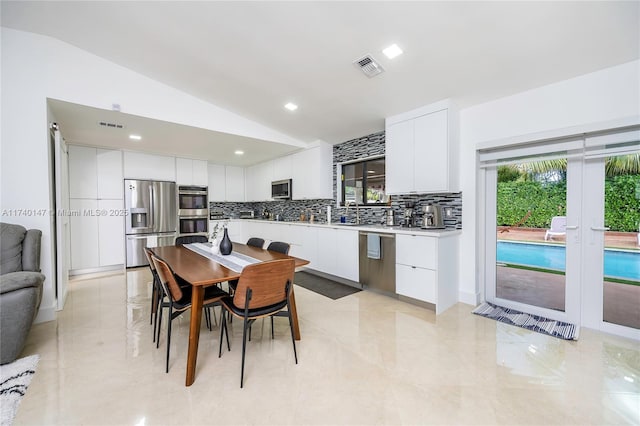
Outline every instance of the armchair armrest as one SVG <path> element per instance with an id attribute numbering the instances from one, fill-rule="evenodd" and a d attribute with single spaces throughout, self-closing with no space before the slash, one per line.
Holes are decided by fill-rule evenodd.
<path id="1" fill-rule="evenodd" d="M 31 229 L 26 232 L 22 249 L 22 271 L 29 271 L 40 272 L 40 263 L 41 241 L 42 231 L 35 229 Z"/>
<path id="2" fill-rule="evenodd" d="M 1 275 L 0 276 L 0 294 L 2 294 L 18 290 L 23 288 L 34 287 L 41 288 L 45 279 L 44 275 L 38 272 L 23 271 L 19 271 Z"/>

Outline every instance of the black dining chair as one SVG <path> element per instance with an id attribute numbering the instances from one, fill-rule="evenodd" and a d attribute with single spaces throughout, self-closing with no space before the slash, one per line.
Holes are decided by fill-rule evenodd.
<path id="1" fill-rule="evenodd" d="M 288 255 L 290 249 L 290 245 L 288 243 L 277 241 L 273 241 L 268 245 L 267 250 L 270 251 L 275 251 L 284 254 Z"/>
<path id="2" fill-rule="evenodd" d="M 161 308 L 164 304 L 168 309 L 167 342 L 166 367 L 166 372 L 168 374 L 171 336 L 171 328 L 172 320 L 176 318 L 191 307 L 191 300 L 192 286 L 181 287 L 179 284 L 180 279 L 165 261 L 152 254 L 152 260 L 154 263 L 163 291 L 167 296 L 168 302 L 161 304 Z M 216 286 L 209 286 L 204 289 L 204 295 L 203 308 L 211 307 L 220 302 L 222 298 L 230 295 Z M 160 309 L 158 324 L 158 333 L 157 338 L 159 344 L 160 331 L 162 316 L 162 309 Z M 228 333 L 227 331 L 227 344 L 229 349 Z M 226 324 L 221 324 L 221 327 L 226 327 Z M 205 316 L 208 316 L 206 309 L 205 310 Z M 211 323 L 210 317 L 208 322 Z"/>
<path id="3" fill-rule="evenodd" d="M 181 245 L 193 243 L 204 243 L 208 242 L 208 238 L 206 236 L 202 235 L 187 235 L 183 236 L 180 236 L 176 238 L 175 243 L 176 246 Z"/>
<path id="4" fill-rule="evenodd" d="M 256 237 L 253 237 L 249 238 L 246 244 L 246 245 L 255 247 L 259 248 L 263 248 L 264 244 L 264 239 Z"/>
<path id="5" fill-rule="evenodd" d="M 243 384 L 245 357 L 247 342 L 247 332 L 253 322 L 257 319 L 275 315 L 287 308 L 291 335 L 294 352 L 295 363 L 298 363 L 292 320 L 289 307 L 290 301 L 290 292 L 296 262 L 292 259 L 279 259 L 274 261 L 263 262 L 247 265 L 242 271 L 234 296 L 223 297 L 221 301 L 223 308 L 231 315 L 243 319 L 243 338 L 241 376 L 241 389 Z M 228 331 L 226 327 L 226 316 L 222 314 L 219 353 L 220 358 L 222 354 L 222 340 L 226 331 L 228 338 Z"/>
<path id="6" fill-rule="evenodd" d="M 156 340 L 156 335 L 159 335 L 158 314 L 161 309 L 167 306 L 164 301 L 166 294 L 161 284 L 153 260 L 152 262 L 153 251 L 149 248 L 145 246 L 144 250 L 146 257 L 149 263 L 149 267 L 153 277 L 152 286 L 151 308 L 150 319 L 150 324 L 153 324 L 153 342 L 157 342 L 156 347 L 159 347 L 159 341 Z M 210 331 L 212 331 L 212 327 L 210 309 L 209 307 L 204 307 L 206 324 Z M 182 289 L 191 286 L 188 282 L 179 281 L 178 284 Z"/>

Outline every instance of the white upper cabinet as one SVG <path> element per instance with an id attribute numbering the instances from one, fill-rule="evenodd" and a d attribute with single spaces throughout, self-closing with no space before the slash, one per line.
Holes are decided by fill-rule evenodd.
<path id="1" fill-rule="evenodd" d="M 443 101 L 395 116 L 386 118 L 386 192 L 392 194 L 442 192 L 458 192 L 458 145 L 456 116 L 448 101 Z"/>
<path id="2" fill-rule="evenodd" d="M 273 180 L 283 180 L 292 178 L 292 158 L 291 154 L 286 156 L 277 158 L 272 161 L 273 173 Z"/>
<path id="3" fill-rule="evenodd" d="M 448 110 L 441 110 L 436 112 L 418 117 L 414 121 L 414 152 L 413 156 L 414 166 L 414 187 L 416 192 L 430 192 L 441 191 L 446 192 L 450 190 L 449 179 L 451 168 L 449 154 L 448 123 Z"/>
<path id="4" fill-rule="evenodd" d="M 209 201 L 213 201 L 220 202 L 225 201 L 225 188 L 226 184 L 225 167 L 224 165 L 208 164 L 208 195 Z"/>
<path id="5" fill-rule="evenodd" d="M 176 181 L 176 164 L 175 157 L 170 157 L 134 152 L 124 151 L 124 179 L 143 179 L 147 180 Z"/>
<path id="6" fill-rule="evenodd" d="M 202 185 L 204 186 L 208 185 L 208 177 L 207 162 L 205 161 L 180 158 L 176 158 L 176 163 L 175 167 L 176 173 L 176 183 L 184 185 Z"/>
<path id="7" fill-rule="evenodd" d="M 87 199 L 98 199 L 98 188 L 96 148 L 85 147 L 73 145 L 68 145 L 69 165 L 69 197 L 78 199 L 82 198 Z"/>
<path id="8" fill-rule="evenodd" d="M 197 160 L 193 160 L 192 165 L 192 179 L 193 185 L 201 185 L 205 186 L 208 185 L 208 172 L 207 161 Z"/>
<path id="9" fill-rule="evenodd" d="M 273 180 L 273 161 L 268 161 L 245 168 L 245 193 L 246 201 L 264 201 L 271 200 L 271 183 Z"/>
<path id="10" fill-rule="evenodd" d="M 329 199 L 333 198 L 332 155 L 332 145 L 322 142 L 316 146 L 296 153 L 291 155 L 292 165 L 292 199 Z"/>
<path id="11" fill-rule="evenodd" d="M 386 132 L 386 150 L 385 157 L 386 187 L 385 191 L 389 194 L 396 194 L 413 190 L 414 182 L 414 164 L 413 157 L 414 145 L 413 141 L 414 137 L 414 125 L 413 120 L 408 120 L 388 126 Z"/>
<path id="12" fill-rule="evenodd" d="M 226 166 L 222 165 L 208 164 L 208 179 L 209 201 L 220 202 L 241 202 L 245 201 L 244 186 L 245 188 L 244 168 L 240 167 Z"/>
<path id="13" fill-rule="evenodd" d="M 97 193 L 98 199 L 106 199 L 119 200 L 123 199 L 123 169 L 122 152 L 118 150 L 113 150 L 97 149 Z"/>
<path id="14" fill-rule="evenodd" d="M 241 167 L 225 166 L 225 201 L 236 202 L 240 202 L 245 201 L 245 169 Z"/>

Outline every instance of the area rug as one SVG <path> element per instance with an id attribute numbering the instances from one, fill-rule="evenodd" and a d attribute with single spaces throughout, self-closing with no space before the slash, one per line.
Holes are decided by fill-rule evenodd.
<path id="1" fill-rule="evenodd" d="M 0 366 L 0 424 L 3 426 L 12 424 L 22 397 L 24 396 L 34 374 L 39 358 L 38 354 L 19 359 L 11 363 Z"/>
<path id="2" fill-rule="evenodd" d="M 305 272 L 295 272 L 294 281 L 295 284 L 334 300 L 359 292 L 361 289 L 356 288 L 333 281 L 316 275 Z"/>
<path id="3" fill-rule="evenodd" d="M 516 310 L 502 307 L 485 302 L 473 310 L 473 313 L 478 315 L 523 328 L 567 340 L 578 340 L 579 328 L 575 325 L 521 312 Z"/>

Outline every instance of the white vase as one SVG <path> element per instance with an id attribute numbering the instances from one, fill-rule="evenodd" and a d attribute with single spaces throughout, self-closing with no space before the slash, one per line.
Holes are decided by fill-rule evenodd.
<path id="1" fill-rule="evenodd" d="M 213 238 L 215 239 L 210 240 L 211 244 L 210 251 L 214 254 L 218 254 L 219 252 L 219 245 L 220 243 L 218 239 L 217 238 Z"/>

